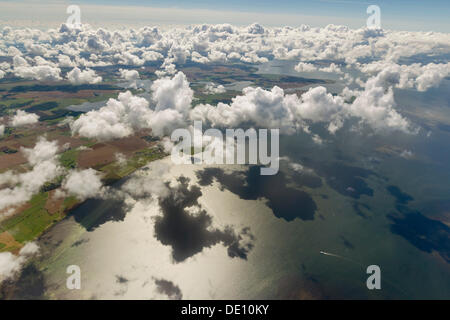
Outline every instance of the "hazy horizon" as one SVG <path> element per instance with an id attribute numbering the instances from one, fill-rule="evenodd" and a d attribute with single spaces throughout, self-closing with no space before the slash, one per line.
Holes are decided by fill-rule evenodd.
<path id="1" fill-rule="evenodd" d="M 362 1 L 299 1 L 295 2 L 283 0 L 277 2 L 277 6 L 271 5 L 265 1 L 252 6 L 253 1 L 248 1 L 237 7 L 234 1 L 229 1 L 225 4 L 212 5 L 203 1 L 195 1 L 189 5 L 185 5 L 173 0 L 166 3 L 159 1 L 134 1 L 124 4 L 118 1 L 79 1 L 75 2 L 50 0 L 42 2 L 34 1 L 0 1 L 2 8 L 0 12 L 0 24 L 18 27 L 36 27 L 41 28 L 56 27 L 67 20 L 66 8 L 70 5 L 79 5 L 82 12 L 82 22 L 98 27 L 125 26 L 211 24 L 217 24 L 228 23 L 236 25 L 248 25 L 256 22 L 269 27 L 284 26 L 290 26 L 295 27 L 304 24 L 316 27 L 323 27 L 329 24 L 344 25 L 353 29 L 364 28 L 368 17 L 366 10 L 369 5 L 374 4 L 380 6 L 382 28 L 392 30 L 450 32 L 450 24 L 447 20 L 449 5 L 438 5 L 439 1 L 427 2 L 426 8 L 418 2 L 405 4 L 403 0 L 395 5 L 381 1 L 374 3 Z"/>

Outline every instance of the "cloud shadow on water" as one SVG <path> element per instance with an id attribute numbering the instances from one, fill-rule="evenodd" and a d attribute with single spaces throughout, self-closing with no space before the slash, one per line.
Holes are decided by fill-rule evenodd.
<path id="1" fill-rule="evenodd" d="M 197 177 L 200 185 L 204 186 L 211 185 L 215 178 L 220 185 L 222 189 L 226 189 L 237 195 L 242 199 L 249 200 L 256 200 L 260 198 L 267 198 L 267 204 L 272 210 L 276 217 L 288 221 L 292 221 L 297 218 L 303 220 L 313 220 L 317 208 L 316 204 L 310 196 L 305 192 L 292 187 L 286 186 L 289 182 L 284 173 L 280 171 L 277 175 L 269 176 L 264 176 L 260 175 L 260 166 L 250 166 L 247 172 L 236 171 L 231 173 L 227 173 L 223 170 L 219 168 L 207 168 L 196 172 Z"/>
<path id="2" fill-rule="evenodd" d="M 11 280 L 6 280 L 4 283 L 0 284 L 0 300 L 42 300 L 46 299 L 45 295 L 46 287 L 43 273 L 32 263 L 30 263 L 24 267 L 17 279 Z"/>
<path id="3" fill-rule="evenodd" d="M 161 243 L 172 247 L 172 254 L 173 260 L 177 263 L 181 262 L 207 248 L 220 243 L 226 247 L 231 258 L 237 257 L 242 259 L 246 259 L 248 254 L 253 247 L 254 238 L 251 234 L 248 228 L 244 228 L 241 232 L 237 233 L 231 226 L 227 226 L 222 229 L 218 228 L 212 228 L 213 219 L 201 206 L 197 201 L 202 194 L 200 187 L 193 185 L 189 187 L 189 179 L 182 176 L 177 179 L 178 185 L 172 187 L 168 182 L 166 185 L 169 190 L 169 196 L 159 199 L 159 204 L 162 211 L 163 215 L 156 218 L 155 225 L 155 236 Z"/>
<path id="4" fill-rule="evenodd" d="M 172 282 L 164 279 L 154 279 L 154 281 L 157 287 L 157 291 L 162 294 L 167 295 L 170 299 L 175 300 L 181 300 L 183 295 L 179 287 Z"/>
<path id="5" fill-rule="evenodd" d="M 402 192 L 400 188 L 396 186 L 392 185 L 389 186 L 385 188 L 392 196 L 396 198 L 396 202 L 399 204 L 406 204 L 411 201 L 415 199 L 414 198 L 408 194 Z"/>
<path id="6" fill-rule="evenodd" d="M 404 238 L 417 248 L 428 253 L 432 253 L 433 251 L 437 251 L 447 263 L 450 263 L 450 228 L 442 222 L 427 218 L 421 212 L 409 209 L 408 207 L 401 205 L 397 205 L 397 209 L 400 213 L 393 213 L 388 215 L 388 217 L 393 223 L 391 226 L 391 232 L 401 236 Z"/>

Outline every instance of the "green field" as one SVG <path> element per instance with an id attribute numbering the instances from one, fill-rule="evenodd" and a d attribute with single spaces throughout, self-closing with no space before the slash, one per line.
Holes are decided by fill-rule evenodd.
<path id="1" fill-rule="evenodd" d="M 23 243 L 34 240 L 37 237 L 50 226 L 55 222 L 59 221 L 63 216 L 59 214 L 50 215 L 45 208 L 45 205 L 48 198 L 48 192 L 36 194 L 29 202 L 30 207 L 26 209 L 20 214 L 12 217 L 4 221 L 0 224 L 0 232 L 8 231 L 18 242 Z"/>
<path id="2" fill-rule="evenodd" d="M 125 164 L 121 165 L 117 162 L 111 163 L 98 169 L 105 174 L 104 179 L 105 183 L 110 184 L 115 182 L 129 175 L 138 169 L 144 166 L 150 162 L 163 158 L 166 154 L 157 148 L 152 148 L 148 149 L 144 149 L 135 153 L 133 157 L 127 160 Z"/>

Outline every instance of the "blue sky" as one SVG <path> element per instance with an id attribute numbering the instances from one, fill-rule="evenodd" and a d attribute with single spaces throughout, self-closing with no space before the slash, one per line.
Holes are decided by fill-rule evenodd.
<path id="1" fill-rule="evenodd" d="M 381 9 L 382 26 L 390 29 L 422 31 L 437 31 L 450 32 L 450 0 L 414 0 L 410 1 L 404 0 L 378 0 L 374 1 L 356 0 L 249 0 L 189 0 L 131 0 L 127 1 L 121 0 L 56 0 L 4 1 L 0 0 L 0 7 L 2 2 L 7 2 L 12 5 L 24 5 L 26 9 L 28 3 L 39 4 L 43 9 L 44 3 L 77 4 L 85 8 L 89 17 L 89 6 L 96 5 L 124 7 L 131 9 L 139 10 L 139 7 L 177 9 L 177 13 L 163 21 L 174 24 L 197 23 L 230 23 L 241 24 L 252 23 L 256 19 L 263 24 L 280 25 L 287 24 L 291 25 L 297 22 L 321 26 L 331 23 L 338 24 L 345 24 L 354 28 L 363 26 L 367 18 L 366 9 L 370 4 L 377 4 Z M 208 14 L 196 15 L 195 12 L 206 9 L 218 13 L 222 11 L 228 13 L 213 15 L 208 19 Z M 239 19 L 234 18 L 232 12 L 240 13 Z M 0 20 L 6 20 L 1 15 L 0 9 Z M 294 19 L 297 14 L 299 19 Z M 248 14 L 247 20 L 244 15 Z M 287 19 L 283 19 L 284 14 Z M 95 16 L 95 12 L 91 14 Z"/>
<path id="2" fill-rule="evenodd" d="M 289 13 L 297 13 L 328 16 L 332 16 L 336 15 L 344 17 L 350 17 L 361 14 L 368 5 L 375 4 L 381 7 L 384 15 L 390 19 L 400 19 L 411 20 L 412 25 L 416 19 L 433 21 L 434 20 L 440 20 L 443 24 L 447 24 L 450 19 L 450 0 L 378 0 L 374 1 L 356 0 L 245 0 L 247 1 L 239 0 L 130 0 L 125 3 L 129 5 L 140 5 L 158 7 L 175 7 L 191 9 L 205 9 L 239 11 L 266 12 Z M 124 0 L 82 0 L 73 2 L 86 3 L 110 4 L 119 5 L 124 4 Z"/>

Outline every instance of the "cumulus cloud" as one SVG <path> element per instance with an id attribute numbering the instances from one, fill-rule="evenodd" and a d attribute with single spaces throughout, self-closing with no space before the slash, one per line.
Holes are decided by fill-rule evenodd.
<path id="1" fill-rule="evenodd" d="M 377 79 L 376 77 L 368 80 L 363 91 L 355 92 L 356 98 L 352 104 L 349 104 L 347 109 L 352 116 L 360 118 L 362 122 L 369 123 L 374 130 L 380 132 L 384 130 L 397 130 L 405 132 L 411 132 L 414 130 L 408 120 L 401 116 L 394 108 L 395 104 L 393 91 L 390 87 L 387 91 L 384 87 L 378 86 Z"/>
<path id="2" fill-rule="evenodd" d="M 58 57 L 58 66 L 62 68 L 72 68 L 76 66 L 74 62 L 71 60 L 69 56 L 60 54 Z"/>
<path id="3" fill-rule="evenodd" d="M 7 215 L 9 209 L 22 204 L 30 200 L 33 195 L 37 194 L 46 183 L 53 181 L 60 176 L 67 173 L 65 169 L 61 167 L 57 155 L 60 150 L 57 141 L 48 141 L 45 137 L 40 137 L 33 148 L 21 148 L 21 151 L 27 160 L 31 170 L 23 173 L 12 171 L 7 171 L 0 174 L 0 186 L 4 187 L 0 191 L 0 215 Z M 79 171 L 70 171 L 64 180 L 62 189 L 69 194 L 77 197 L 81 200 L 102 195 L 104 191 L 99 174 L 93 169 Z"/>
<path id="4" fill-rule="evenodd" d="M 145 60 L 140 58 L 137 56 L 129 52 L 126 51 L 122 53 L 117 53 L 114 57 L 114 59 L 119 63 L 117 64 L 129 65 L 138 66 L 142 66 L 145 62 Z"/>
<path id="5" fill-rule="evenodd" d="M 67 79 L 73 84 L 79 85 L 80 84 L 94 84 L 98 83 L 102 81 L 102 77 L 98 76 L 95 72 L 95 71 L 91 69 L 87 69 L 82 71 L 77 67 L 76 67 L 71 71 L 67 73 Z"/>
<path id="6" fill-rule="evenodd" d="M 264 34 L 265 30 L 263 26 L 257 23 L 253 23 L 253 24 L 247 27 L 247 32 L 251 34 Z"/>
<path id="7" fill-rule="evenodd" d="M 301 62 L 295 66 L 295 70 L 298 72 L 312 72 L 317 71 L 317 68 L 313 65 L 314 64 Z"/>
<path id="8" fill-rule="evenodd" d="M 169 187 L 164 182 L 163 178 L 169 171 L 169 167 L 167 164 L 156 162 L 152 162 L 154 163 L 150 163 L 148 167 L 150 170 L 137 173 L 132 176 L 122 187 L 122 191 L 129 195 L 135 199 L 148 198 L 152 197 L 155 199 L 168 197 L 169 193 Z"/>
<path id="9" fill-rule="evenodd" d="M 336 63 L 331 63 L 328 67 L 324 67 L 320 68 L 315 65 L 311 63 L 300 62 L 300 63 L 295 66 L 294 69 L 298 72 L 314 72 L 319 71 L 329 73 L 341 74 L 343 73 L 340 67 L 335 64 Z"/>
<path id="10" fill-rule="evenodd" d="M 261 57 L 255 52 L 248 52 L 243 56 L 241 56 L 240 60 L 247 63 L 252 63 L 256 64 L 261 63 L 265 63 L 269 61 L 266 57 Z"/>
<path id="11" fill-rule="evenodd" d="M 13 58 L 13 67 L 15 68 L 29 66 L 28 62 L 23 57 L 19 55 L 15 55 Z"/>
<path id="12" fill-rule="evenodd" d="M 6 73 L 12 71 L 11 66 L 8 62 L 1 62 L 0 65 L 0 70 L 1 70 Z"/>
<path id="13" fill-rule="evenodd" d="M 251 123 L 256 126 L 267 128 L 280 128 L 286 131 L 290 131 L 295 128 L 294 120 L 289 103 L 290 97 L 285 98 L 284 92 L 281 88 L 275 87 L 270 91 L 259 88 L 248 87 L 243 90 L 243 95 L 233 98 L 231 105 L 220 103 L 216 106 L 206 105 L 199 105 L 191 111 L 191 118 L 195 120 L 201 120 L 213 127 L 234 128 L 245 123 Z"/>
<path id="14" fill-rule="evenodd" d="M 165 77 L 157 80 L 151 85 L 152 95 L 151 106 L 148 100 L 133 95 L 129 92 L 119 94 L 118 100 L 110 99 L 103 108 L 85 114 L 71 124 L 72 133 L 100 140 L 107 140 L 129 136 L 138 130 L 150 128 L 154 135 L 162 136 L 170 134 L 174 129 L 189 126 L 188 121 L 201 120 L 211 127 L 230 128 L 248 125 L 264 128 L 279 128 L 282 132 L 290 134 L 299 130 L 310 133 L 313 140 L 319 144 L 323 142 L 320 136 L 310 132 L 309 123 L 322 123 L 332 135 L 343 126 L 346 119 L 353 118 L 359 119 L 359 124 L 367 126 L 378 133 L 388 130 L 397 130 L 405 132 L 412 132 L 410 123 L 395 110 L 395 103 L 392 89 L 385 86 L 379 76 L 370 78 L 364 85 L 364 90 L 344 90 L 343 94 L 335 96 L 327 92 L 326 88 L 320 86 L 311 88 L 299 98 L 296 94 L 286 94 L 282 88 L 275 87 L 270 90 L 248 87 L 243 90 L 243 95 L 234 97 L 231 104 L 220 103 L 215 106 L 201 104 L 192 109 L 193 92 L 184 74 L 180 72 L 171 78 Z M 217 89 L 212 85 L 208 88 L 216 92 L 223 92 L 221 87 Z M 353 95 L 354 101 L 350 103 L 345 101 Z"/>
<path id="15" fill-rule="evenodd" d="M 171 134 L 171 132 L 177 128 L 185 127 L 193 96 L 193 92 L 189 85 L 185 75 L 181 72 L 178 72 L 172 79 L 166 78 L 156 80 L 152 85 L 152 99 L 155 104 L 155 111 L 150 119 L 149 124 L 154 134 L 160 136 Z"/>
<path id="16" fill-rule="evenodd" d="M 27 261 L 31 257 L 38 254 L 39 250 L 38 245 L 33 242 L 29 242 L 20 250 L 18 255 L 15 255 L 9 252 L 4 252 L 0 253 L 0 283 L 8 279 L 13 277 L 20 272 L 23 266 Z"/>
<path id="17" fill-rule="evenodd" d="M 440 64 L 432 63 L 422 65 L 418 63 L 416 63 L 409 65 L 400 65 L 394 62 L 379 61 L 359 66 L 360 70 L 370 75 L 375 75 L 376 82 L 378 86 L 387 87 L 392 86 L 403 89 L 410 88 L 415 88 L 419 91 L 425 91 L 432 87 L 438 86 L 444 78 L 450 74 L 450 63 L 438 63 Z"/>
<path id="18" fill-rule="evenodd" d="M 17 110 L 15 115 L 14 115 L 10 121 L 10 125 L 13 127 L 19 127 L 36 123 L 39 121 L 39 116 L 33 113 L 28 113 L 25 111 L 21 110 Z"/>
<path id="19" fill-rule="evenodd" d="M 192 54 L 191 59 L 192 61 L 197 63 L 206 64 L 210 62 L 210 60 L 206 57 L 195 51 L 193 51 Z M 238 58 L 239 60 L 240 56 L 240 54 Z"/>
<path id="20" fill-rule="evenodd" d="M 156 61 L 161 60 L 165 57 L 160 53 L 155 51 L 147 51 L 142 54 L 142 59 L 144 59 L 146 61 Z"/>
<path id="21" fill-rule="evenodd" d="M 235 97 L 230 105 L 221 103 L 216 106 L 206 105 L 199 105 L 190 112 L 191 119 L 204 121 L 213 127 L 231 128 L 246 124 L 250 124 L 263 128 L 278 128 L 285 133 L 292 133 L 300 129 L 309 132 L 308 123 L 325 123 L 329 132 L 334 133 L 343 126 L 343 121 L 351 117 L 359 118 L 361 123 L 366 124 L 374 130 L 380 132 L 385 129 L 411 132 L 409 122 L 393 109 L 395 104 L 392 90 L 385 91 L 384 87 L 377 87 L 375 79 L 367 82 L 365 90 L 352 92 L 357 97 L 353 103 L 346 103 L 344 97 L 331 95 L 323 86 L 311 88 L 299 98 L 296 94 L 285 94 L 282 88 L 276 87 L 269 91 L 259 88 L 244 88 L 242 96 Z M 320 142 L 319 137 L 315 135 L 315 141 Z"/>
<path id="22" fill-rule="evenodd" d="M 0 125 L 0 137 L 2 137 L 5 133 L 5 125 Z"/>
<path id="23" fill-rule="evenodd" d="M 215 50 L 212 50 L 212 51 L 208 53 L 208 60 L 211 62 L 219 63 L 223 63 L 227 62 L 227 55 L 223 52 Z"/>
<path id="24" fill-rule="evenodd" d="M 386 30 L 353 29 L 343 26 L 331 25 L 321 28 L 308 26 L 271 28 L 255 24 L 240 27 L 227 24 L 213 25 L 203 25 L 176 27 L 164 30 L 156 27 L 116 30 L 96 29 L 86 25 L 74 31 L 63 24 L 58 30 L 9 30 L 0 41 L 8 56 L 13 57 L 11 73 L 37 79 L 58 79 L 60 68 L 74 68 L 67 76 L 74 83 L 96 83 L 101 79 L 92 69 L 80 69 L 106 65 L 124 65 L 120 75 L 125 79 L 136 79 L 136 73 L 128 69 L 132 66 L 143 66 L 145 62 L 163 61 L 156 75 L 160 78 L 159 89 L 153 88 L 154 99 L 141 115 L 143 119 L 138 126 L 125 115 L 111 110 L 99 117 L 98 135 L 88 128 L 87 121 L 75 131 L 82 135 L 82 131 L 92 137 L 107 139 L 128 135 L 140 128 L 150 128 L 158 135 L 164 135 L 174 128 L 185 124 L 189 117 L 204 119 L 217 126 L 240 122 L 239 116 L 256 125 L 281 125 L 284 131 L 292 132 L 300 128 L 306 132 L 310 122 L 324 122 L 329 132 L 334 133 L 342 127 L 346 119 L 353 117 L 379 133 L 386 129 L 410 131 L 408 122 L 395 109 L 395 102 L 391 93 L 392 88 L 411 88 L 422 92 L 438 85 L 449 75 L 449 63 L 440 63 L 438 57 L 448 54 L 448 34 L 433 32 L 401 32 Z M 225 63 L 229 61 L 242 61 L 248 63 L 261 63 L 270 59 L 290 60 L 299 62 L 294 68 L 301 73 L 317 71 L 339 74 L 349 84 L 360 84 L 360 90 L 345 90 L 340 95 L 332 97 L 321 89 L 309 93 L 298 99 L 276 89 L 244 92 L 244 98 L 237 97 L 230 105 L 200 106 L 190 112 L 189 85 L 172 89 L 173 99 L 163 89 L 165 81 L 170 80 L 172 85 L 185 82 L 176 67 L 185 63 Z M 355 80 L 349 72 L 356 68 L 364 74 Z M 253 110 L 264 111 L 268 118 L 255 114 Z M 418 57 L 427 57 L 428 62 L 416 63 Z M 220 87 L 205 90 L 212 93 L 224 90 Z M 184 104 L 176 101 L 178 96 L 187 98 Z M 275 106 L 274 110 L 264 107 L 264 103 Z M 312 133 L 313 140 L 320 141 L 320 137 Z M 5 73 L 11 67 L 0 67 Z"/>
<path id="25" fill-rule="evenodd" d="M 18 56 L 22 55 L 22 52 L 15 47 L 14 46 L 10 46 L 7 51 L 7 56 Z"/>
<path id="26" fill-rule="evenodd" d="M 95 138 L 99 140 L 108 140 L 125 137 L 132 134 L 137 130 L 149 127 L 149 123 L 152 112 L 146 99 L 140 97 L 134 96 L 131 92 L 119 93 L 118 99 L 110 99 L 105 106 L 98 110 L 94 110 L 82 115 L 71 124 L 72 134 L 78 135 L 90 138 Z"/>
<path id="27" fill-rule="evenodd" d="M 217 85 L 214 83 L 209 83 L 205 85 L 204 91 L 209 94 L 216 94 L 225 93 L 226 91 L 225 87 L 222 85 Z"/>
<path id="28" fill-rule="evenodd" d="M 21 148 L 22 152 L 28 161 L 30 165 L 34 166 L 40 163 L 51 160 L 55 157 L 59 149 L 58 145 L 56 141 L 47 141 L 45 138 L 41 137 L 32 149 L 28 148 Z"/>
<path id="29" fill-rule="evenodd" d="M 116 162 L 120 165 L 118 166 L 125 166 L 127 164 L 127 160 L 126 156 L 122 153 L 115 153 L 115 158 Z"/>
<path id="30" fill-rule="evenodd" d="M 63 24 L 58 30 L 12 29 L 6 32 L 0 44 L 7 49 L 5 54 L 14 58 L 15 73 L 19 76 L 29 77 L 35 79 L 59 79 L 59 67 L 88 67 L 117 64 L 132 66 L 141 66 L 147 61 L 165 60 L 157 74 L 161 77 L 176 74 L 176 64 L 182 64 L 190 60 L 199 63 L 222 63 L 229 60 L 256 63 L 266 62 L 269 58 L 303 61 L 296 68 L 301 72 L 309 72 L 318 69 L 324 72 L 339 72 L 339 65 L 362 67 L 373 62 L 401 64 L 402 67 L 412 65 L 405 62 L 409 57 L 448 54 L 448 34 L 436 32 L 403 32 L 387 30 L 353 29 L 344 26 L 330 25 L 320 28 L 305 25 L 295 28 L 291 27 L 271 28 L 255 23 L 249 26 L 238 27 L 227 24 L 178 27 L 163 30 L 156 27 L 147 27 L 139 29 L 106 30 L 102 28 L 96 29 L 87 25 L 72 29 Z M 445 76 L 445 69 L 443 65 L 438 67 L 430 65 L 428 70 L 420 71 L 413 81 L 418 81 L 413 87 L 419 90 L 426 90 L 431 86 L 436 86 Z M 329 60 L 330 66 L 319 68 L 310 62 Z M 34 61 L 22 58 L 30 55 L 39 56 L 34 66 L 29 65 Z"/>
<path id="31" fill-rule="evenodd" d="M 337 62 L 344 62 L 351 65 L 368 61 L 385 61 L 397 63 L 405 58 L 421 55 L 448 53 L 448 34 L 436 32 L 403 32 L 387 30 L 353 29 L 344 26 L 330 25 L 320 28 L 305 25 L 295 28 L 291 27 L 271 28 L 256 23 L 249 26 L 232 26 L 228 24 L 212 25 L 201 25 L 163 29 L 148 27 L 137 29 L 107 30 L 102 28 L 96 29 L 87 25 L 72 29 L 63 24 L 59 29 L 46 31 L 27 29 L 11 29 L 1 40 L 8 56 L 36 55 L 53 59 L 61 54 L 73 58 L 72 64 L 67 58 L 61 58 L 60 67 L 86 66 L 120 64 L 132 66 L 141 66 L 147 61 L 166 60 L 165 75 L 172 75 L 176 73 L 169 73 L 173 63 L 179 64 L 190 60 L 201 63 L 212 63 L 239 60 L 251 63 L 260 63 L 272 56 L 276 59 L 286 59 L 308 61 L 327 60 Z M 89 58 L 80 58 L 81 54 L 92 53 Z M 321 69 L 328 70 L 330 66 Z"/>
<path id="32" fill-rule="evenodd" d="M 301 118 L 311 120 L 314 122 L 330 122 L 335 120 L 342 112 L 344 107 L 342 98 L 338 96 L 334 96 L 327 92 L 326 88 L 319 86 L 308 90 L 308 91 L 301 96 L 301 102 L 295 105 L 294 109 L 297 115 Z"/>
<path id="33" fill-rule="evenodd" d="M 138 71 L 136 70 L 119 69 L 120 77 L 122 79 L 128 82 L 127 84 L 127 88 L 137 89 L 138 87 L 138 80 L 140 80 L 140 76 Z"/>
<path id="34" fill-rule="evenodd" d="M 23 260 L 9 252 L 3 252 L 1 253 L 0 254 L 0 283 L 5 280 L 12 277 L 16 273 L 21 270 L 21 265 L 22 267 Z"/>
<path id="35" fill-rule="evenodd" d="M 341 74 L 343 73 L 340 67 L 335 64 L 336 63 L 331 63 L 328 67 L 324 67 L 319 69 L 320 71 L 330 73 Z"/>
<path id="36" fill-rule="evenodd" d="M 181 71 L 177 75 L 170 79 L 171 78 L 158 79 L 153 83 L 151 88 L 153 92 L 152 97 L 156 104 L 155 110 L 158 111 L 169 109 L 174 109 L 184 114 L 186 114 L 190 108 L 193 96 L 193 92 L 185 75 Z"/>
<path id="37" fill-rule="evenodd" d="M 24 46 L 28 54 L 35 55 L 44 55 L 47 53 L 47 49 L 41 45 L 40 44 L 36 44 L 29 40 L 24 43 Z"/>
<path id="38" fill-rule="evenodd" d="M 30 171 L 23 173 L 19 173 L 12 171 L 7 171 L 0 174 L 0 183 L 4 188 L 0 190 L 0 211 L 10 207 L 17 206 L 30 200 L 33 195 L 37 194 L 45 183 L 52 181 L 64 172 L 63 168 L 59 164 L 56 155 L 58 148 L 56 141 L 49 141 L 41 137 L 33 149 L 25 148 L 21 149 L 28 161 L 31 167 Z"/>
<path id="39" fill-rule="evenodd" d="M 59 68 L 46 65 L 41 65 L 37 66 L 25 66 L 15 67 L 13 71 L 16 76 L 18 77 L 37 80 L 40 81 L 57 81 L 62 79 L 60 75 L 61 70 Z"/>
<path id="40" fill-rule="evenodd" d="M 174 63 L 174 58 L 172 57 L 167 57 L 164 61 L 160 68 L 160 70 L 157 70 L 155 73 L 157 76 L 161 78 L 174 75 L 177 71 L 176 69 L 176 65 Z"/>
<path id="41" fill-rule="evenodd" d="M 36 57 L 35 59 L 27 58 L 31 61 L 34 61 L 34 66 L 30 65 L 26 59 L 19 55 L 15 55 L 13 58 L 13 68 L 12 72 L 18 77 L 37 80 L 42 81 L 54 81 L 61 80 L 60 74 L 61 70 L 53 64 L 47 61 L 41 57 Z"/>
<path id="42" fill-rule="evenodd" d="M 416 78 L 416 86 L 419 91 L 425 91 L 432 87 L 437 87 L 446 76 L 447 78 L 450 74 L 450 63 L 445 64 L 431 64 L 425 65 L 422 69 L 423 72 Z"/>
<path id="43" fill-rule="evenodd" d="M 138 71 L 134 70 L 119 69 L 120 75 L 121 78 L 128 81 L 132 81 L 139 80 L 140 78 Z"/>
<path id="44" fill-rule="evenodd" d="M 155 109 L 151 109 L 148 101 L 144 98 L 135 96 L 129 91 L 119 94 L 118 100 L 114 99 L 110 99 L 105 106 L 98 110 L 92 111 L 82 115 L 71 124 L 72 134 L 101 140 L 108 140 L 125 137 L 131 135 L 138 130 L 145 129 L 152 129 L 153 134 L 160 136 L 171 133 L 176 128 L 182 127 L 186 126 L 186 122 L 191 105 L 193 94 L 185 75 L 180 72 L 172 78 L 164 78 L 156 80 L 152 85 L 152 100 Z"/>
<path id="45" fill-rule="evenodd" d="M 62 185 L 63 190 L 65 190 L 70 195 L 76 196 L 79 200 L 83 200 L 94 197 L 100 197 L 103 195 L 105 190 L 101 181 L 101 176 L 96 170 L 89 168 L 89 169 L 77 171 L 71 171 L 65 179 Z"/>

